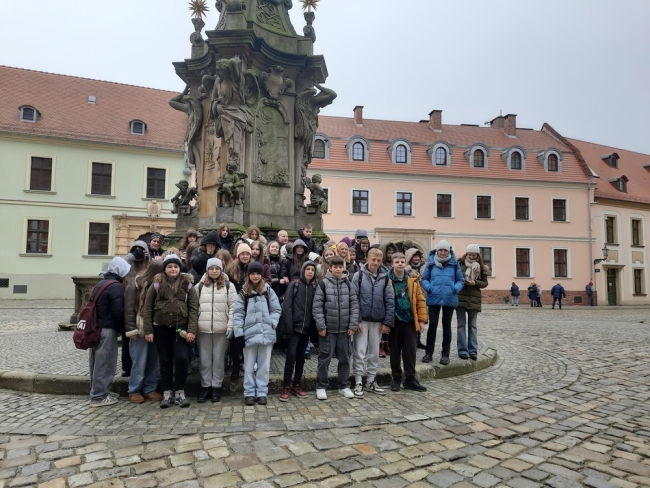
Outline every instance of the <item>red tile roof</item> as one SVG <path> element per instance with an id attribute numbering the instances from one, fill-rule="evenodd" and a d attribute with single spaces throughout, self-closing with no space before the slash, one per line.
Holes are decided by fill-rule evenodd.
<path id="1" fill-rule="evenodd" d="M 645 169 L 644 165 L 650 164 L 650 155 L 573 139 L 568 139 L 580 152 L 589 166 L 599 177 L 596 180 L 595 197 L 650 204 L 650 167 Z M 616 186 L 608 180 L 616 179 L 625 175 L 628 179 L 627 186 L 627 192 L 619 192 Z M 618 168 L 612 168 L 602 157 L 615 152 L 619 155 Z"/>
<path id="2" fill-rule="evenodd" d="M 515 139 L 504 134 L 504 128 L 443 125 L 441 132 L 434 132 L 428 123 L 421 123 L 364 119 L 362 127 L 358 127 L 352 118 L 320 116 L 318 132 L 326 135 L 331 139 L 330 160 L 314 159 L 310 167 L 316 169 L 346 170 L 404 174 L 439 175 L 461 177 L 482 177 L 512 179 L 575 182 L 588 182 L 587 168 L 582 166 L 571 149 L 546 130 L 533 130 L 517 129 Z M 369 163 L 349 161 L 346 148 L 347 140 L 354 136 L 363 136 L 370 141 Z M 412 161 L 410 165 L 392 163 L 388 150 L 389 142 L 402 137 L 413 144 Z M 452 146 L 451 167 L 434 166 L 427 151 L 436 141 L 445 141 Z M 513 146 L 519 146 L 527 151 L 526 171 L 508 169 L 500 153 Z M 489 148 L 488 168 L 471 168 L 464 153 L 468 147 L 479 142 Z M 563 169 L 561 173 L 546 172 L 536 156 L 550 148 L 555 148 L 563 153 Z"/>
<path id="3" fill-rule="evenodd" d="M 171 108 L 167 102 L 176 93 L 167 91 L 9 67 L 0 66 L 0 132 L 6 132 L 68 138 L 130 146 L 182 151 L 187 128 L 187 115 Z M 21 122 L 19 106 L 30 105 L 41 113 L 35 123 Z M 131 134 L 130 125 L 131 120 L 140 120 L 148 124 L 145 136 Z M 92 95 L 96 97 L 96 104 L 89 104 L 87 98 Z"/>

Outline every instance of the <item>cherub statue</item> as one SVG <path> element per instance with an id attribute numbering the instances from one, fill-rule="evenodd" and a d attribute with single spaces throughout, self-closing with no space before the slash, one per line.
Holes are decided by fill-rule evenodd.
<path id="1" fill-rule="evenodd" d="M 219 184 L 219 193 L 223 194 L 227 197 L 229 202 L 233 200 L 234 204 L 238 206 L 242 204 L 241 199 L 241 192 L 240 190 L 243 186 L 243 179 L 247 178 L 247 175 L 236 171 L 238 165 L 234 162 L 229 162 L 227 165 L 227 172 L 219 178 L 218 182 Z"/>
<path id="2" fill-rule="evenodd" d="M 190 188 L 189 183 L 185 180 L 180 180 L 175 186 L 179 189 L 175 196 L 170 200 L 173 205 L 172 213 L 176 214 L 180 213 L 180 206 L 189 206 L 191 201 L 193 200 L 198 196 L 198 192 L 196 188 Z"/>
<path id="3" fill-rule="evenodd" d="M 314 174 L 310 180 L 309 176 L 304 178 L 304 184 L 310 191 L 310 203 L 317 208 L 319 212 L 326 213 L 328 202 L 327 194 L 321 186 L 322 178 L 320 174 Z"/>

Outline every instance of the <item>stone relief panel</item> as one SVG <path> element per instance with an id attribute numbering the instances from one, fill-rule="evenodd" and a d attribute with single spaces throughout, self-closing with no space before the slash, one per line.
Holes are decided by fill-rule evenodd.
<path id="1" fill-rule="evenodd" d="M 257 154 L 253 179 L 255 183 L 289 187 L 290 183 L 290 141 L 289 120 L 282 104 L 273 100 L 265 99 L 261 101 L 256 119 L 255 140 L 255 149 Z"/>

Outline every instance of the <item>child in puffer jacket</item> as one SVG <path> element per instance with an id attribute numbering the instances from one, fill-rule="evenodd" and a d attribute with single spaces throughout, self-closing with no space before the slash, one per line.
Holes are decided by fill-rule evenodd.
<path id="1" fill-rule="evenodd" d="M 246 280 L 242 290 L 237 299 L 233 315 L 234 335 L 239 341 L 243 341 L 244 369 L 244 393 L 246 405 L 254 405 L 256 401 L 261 405 L 267 405 L 268 384 L 272 349 L 276 339 L 276 330 L 281 314 L 281 308 L 278 298 L 269 285 L 265 283 L 263 278 L 264 270 L 263 266 L 256 261 L 248 265 Z M 258 365 L 255 373 L 255 364 Z"/>

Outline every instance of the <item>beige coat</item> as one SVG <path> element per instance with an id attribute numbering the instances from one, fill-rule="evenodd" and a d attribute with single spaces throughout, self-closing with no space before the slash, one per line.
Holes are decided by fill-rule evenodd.
<path id="1" fill-rule="evenodd" d="M 199 305 L 200 314 L 198 324 L 198 331 L 201 333 L 218 333 L 222 334 L 233 329 L 233 324 L 232 320 L 234 307 L 237 300 L 237 291 L 232 283 L 228 286 L 224 286 L 218 289 L 211 285 L 204 285 L 200 287 Z M 197 292 L 199 289 L 197 284 Z"/>

